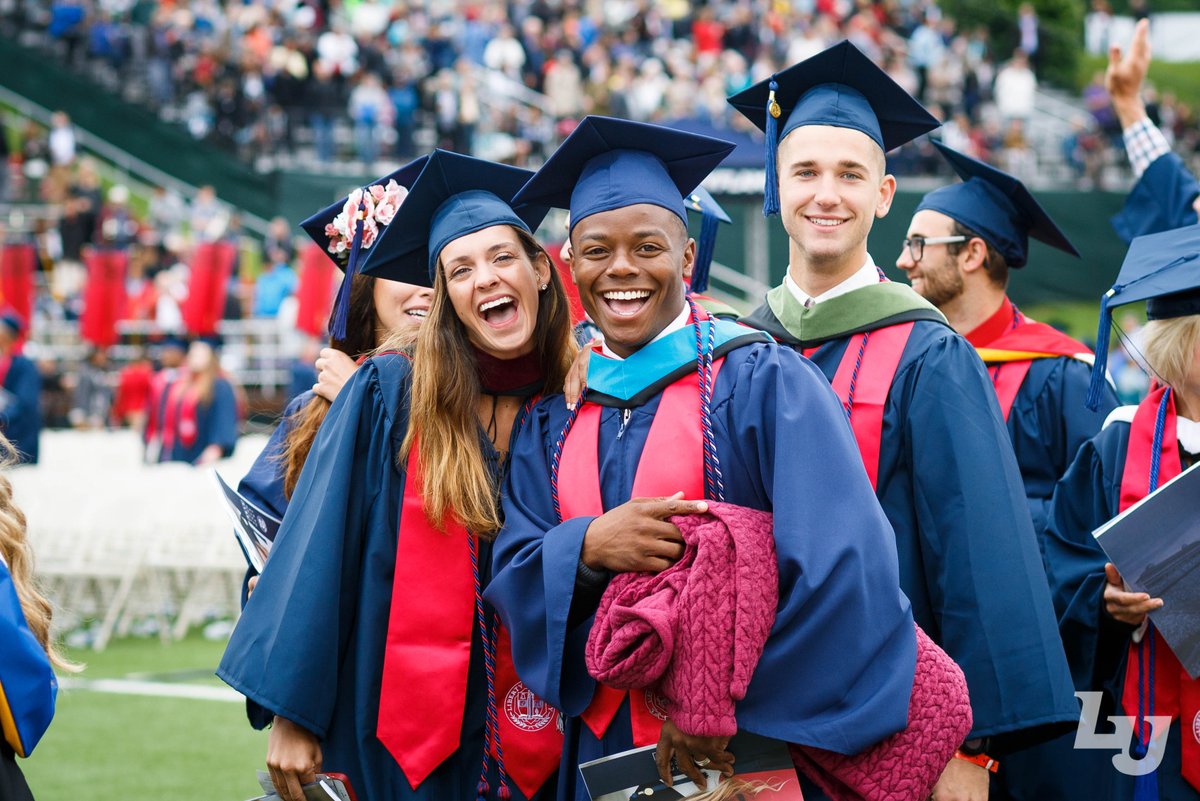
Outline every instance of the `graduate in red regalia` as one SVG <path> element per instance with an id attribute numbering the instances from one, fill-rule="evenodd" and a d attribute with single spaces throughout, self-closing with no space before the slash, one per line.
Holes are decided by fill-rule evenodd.
<path id="1" fill-rule="evenodd" d="M 367 275 L 433 286 L 433 299 L 415 348 L 368 358 L 342 389 L 318 432 L 286 511 L 278 540 L 217 671 L 220 677 L 275 716 L 266 758 L 276 787 L 285 801 L 301 801 L 300 785 L 321 770 L 346 773 L 360 798 L 501 801 L 545 798 L 552 790 L 561 747 L 557 712 L 518 681 L 509 653 L 507 635 L 481 596 L 490 579 L 491 540 L 500 526 L 497 492 L 508 461 L 509 443 L 533 394 L 558 390 L 575 351 L 563 285 L 531 233 L 547 212 L 541 207 L 508 205 L 530 172 L 436 150 L 385 230 L 369 232 L 367 222 L 378 199 L 360 191 L 349 198 L 350 224 L 334 234 L 349 234 L 350 275 L 361 256 Z"/>
<path id="2" fill-rule="evenodd" d="M 837 400 L 818 370 L 791 350 L 776 346 L 761 332 L 711 318 L 684 296 L 697 246 L 687 235 L 684 198 L 733 148 L 726 142 L 656 126 L 588 116 L 517 197 L 519 201 L 569 207 L 572 272 L 585 308 L 604 334 L 605 346 L 590 355 L 586 400 L 575 413 L 557 396 L 536 404 L 516 444 L 504 500 L 505 522 L 494 556 L 496 574 L 487 592 L 512 634 L 514 659 L 524 682 L 567 715 L 559 801 L 587 801 L 577 767 L 582 762 L 653 743 L 688 772 L 694 763 L 732 770 L 724 740 L 681 730 L 660 698 L 641 690 L 618 691 L 595 682 L 585 667 L 584 650 L 601 593 L 614 572 L 660 572 L 683 554 L 681 535 L 666 517 L 702 510 L 705 496 L 774 513 L 780 597 L 774 628 L 736 712 L 738 729 L 846 754 L 856 753 L 904 727 L 917 658 L 910 604 L 899 590 L 894 538 L 873 494 Z M 719 464 L 719 482 L 706 480 L 707 463 Z"/>

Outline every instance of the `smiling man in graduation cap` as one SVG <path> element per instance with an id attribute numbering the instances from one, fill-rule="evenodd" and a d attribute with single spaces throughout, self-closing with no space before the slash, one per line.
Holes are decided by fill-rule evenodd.
<path id="1" fill-rule="evenodd" d="M 899 589 L 894 537 L 873 495 L 840 408 L 823 377 L 811 364 L 756 331 L 708 317 L 684 293 L 694 263 L 695 243 L 687 237 L 684 197 L 730 152 L 728 143 L 663 127 L 589 116 L 515 199 L 570 208 L 571 269 L 587 311 L 605 335 L 605 346 L 591 354 L 585 402 L 570 413 L 560 397 L 547 398 L 533 408 L 516 445 L 504 498 L 505 528 L 497 540 L 489 598 L 512 633 L 514 659 L 524 682 L 567 715 L 559 799 L 587 800 L 576 765 L 632 748 L 659 743 L 660 766 L 673 756 L 689 775 L 696 763 L 729 768 L 726 739 L 680 731 L 652 694 L 618 691 L 593 681 L 585 667 L 584 650 L 600 595 L 614 572 L 662 571 L 683 555 L 682 537 L 667 517 L 703 510 L 705 498 L 773 512 L 780 596 L 774 629 L 736 713 L 737 728 L 850 755 L 904 727 L 917 657 L 909 604 Z"/>
<path id="2" fill-rule="evenodd" d="M 1088 347 L 1051 327 L 1026 318 L 1005 295 L 1010 270 L 1027 266 L 1030 237 L 1075 256 L 1079 253 L 1019 179 L 936 142 L 934 143 L 963 181 L 929 192 L 918 205 L 896 265 L 907 273 L 914 289 L 946 315 L 948 322 L 974 346 L 986 365 L 1004 416 L 1024 485 L 1027 503 L 1040 541 L 1052 492 L 1081 445 L 1095 435 L 1118 399 L 1106 383 L 1096 409 L 1085 406 L 1093 358 Z M 1109 753 L 1074 749 L 1075 732 L 1068 732 L 1049 742 L 1009 755 L 993 789 L 993 797 L 1048 801 L 1098 795 L 1102 785 L 1086 788 L 1080 783 L 1094 779 L 1103 783 L 1103 773 L 1112 771 Z"/>
<path id="3" fill-rule="evenodd" d="M 850 421 L 869 476 L 897 537 L 902 587 L 912 601 L 915 620 L 959 663 L 968 679 L 975 727 L 934 791 L 936 799 L 986 799 L 990 757 L 1068 729 L 1079 717 L 1018 469 L 992 385 L 972 347 L 949 327 L 939 311 L 906 286 L 886 281 L 866 250 L 873 219 L 887 214 L 897 185 L 886 171 L 885 153 L 937 127 L 937 120 L 849 43 L 843 42 L 729 99 L 731 104 L 767 133 L 765 213 L 779 212 L 790 239 L 790 263 L 784 284 L 767 293 L 767 302 L 744 320 L 808 355 L 832 384 Z"/>
<path id="4" fill-rule="evenodd" d="M 1083 445 L 1054 492 L 1045 538 L 1045 557 L 1063 637 L 1076 682 L 1081 689 L 1106 692 L 1100 715 L 1135 716 L 1138 741 L 1128 753 L 1133 759 L 1144 757 L 1151 738 L 1163 749 L 1157 769 L 1132 779 L 1117 772 L 1111 763 L 1104 769 L 1105 791 L 1075 797 L 1120 800 L 1200 801 L 1200 739 L 1195 734 L 1200 715 L 1200 681 L 1190 677 L 1147 615 L 1163 607 L 1163 600 L 1129 590 L 1092 532 L 1200 460 L 1200 224 L 1135 238 L 1114 284 L 1102 299 L 1100 336 L 1108 341 L 1112 307 L 1145 301 L 1148 321 L 1142 336 L 1143 353 L 1156 378 L 1149 394 L 1138 406 L 1122 406 L 1112 412 L 1099 433 Z M 1104 384 L 1105 358 L 1099 348 L 1092 381 L 1097 387 Z M 1170 721 L 1169 727 L 1149 726 L 1147 718 L 1162 716 Z"/>
<path id="5" fill-rule="evenodd" d="M 1079 253 L 1023 184 L 1014 177 L 936 142 L 934 143 L 963 181 L 929 192 L 918 205 L 895 266 L 907 273 L 915 291 L 943 312 L 951 326 L 974 346 L 987 365 L 1013 444 L 1035 528 L 1039 535 L 1045 524 L 1045 511 L 1054 487 L 1082 443 L 1098 432 L 1105 417 L 1118 403 L 1114 392 L 1107 387 L 1095 411 L 1084 406 L 1093 358 L 1088 347 L 1051 327 L 1026 318 L 1005 295 L 1010 270 L 1027 266 L 1030 237 L 1077 257 Z"/>

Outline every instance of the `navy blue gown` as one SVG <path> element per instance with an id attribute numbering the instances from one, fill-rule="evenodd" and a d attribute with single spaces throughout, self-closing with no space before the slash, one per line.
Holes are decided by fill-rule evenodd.
<path id="1" fill-rule="evenodd" d="M 910 597 L 916 622 L 960 665 L 967 679 L 975 722 L 968 738 L 990 737 L 993 757 L 1073 730 L 1080 715 L 1055 623 L 1054 612 L 1017 465 L 991 381 L 973 347 L 947 325 L 919 312 L 904 316 L 914 324 L 898 364 L 884 407 L 876 494 L 895 532 L 903 591 Z M 845 335 L 823 341 L 810 359 L 832 381 L 851 337 Z M 793 338 L 766 304 L 744 319 L 797 347 L 818 345 Z M 852 291 L 838 306 L 852 304 Z M 900 322 L 898 314 L 883 322 Z M 869 322 L 858 330 L 879 327 Z"/>
<path id="2" fill-rule="evenodd" d="M 1082 447 L 1054 492 L 1046 534 L 1046 562 L 1063 641 L 1078 689 L 1105 692 L 1101 716 L 1133 713 L 1118 710 L 1127 653 L 1134 627 L 1116 621 L 1103 609 L 1104 565 L 1109 561 L 1091 533 L 1118 513 L 1131 425 L 1119 420 L 1112 422 Z M 1177 720 L 1171 727 L 1158 775 L 1159 801 L 1198 801 L 1200 795 L 1181 778 L 1181 727 Z M 1089 796 L 1100 800 L 1127 801 L 1133 797 L 1133 779 L 1117 772 L 1109 760 L 1101 760 L 1102 793 Z"/>
<path id="3" fill-rule="evenodd" d="M 220 445 L 223 456 L 227 457 L 232 454 L 237 442 L 237 406 L 235 394 L 229 381 L 218 377 L 214 383 L 211 403 L 196 406 L 196 436 L 190 446 L 184 444 L 177 433 L 173 446 L 169 451 L 165 447 L 159 461 L 178 461 L 194 463 L 209 445 Z M 176 412 L 176 424 L 178 428 L 179 416 Z M 167 403 L 171 390 L 167 390 Z"/>
<path id="4" fill-rule="evenodd" d="M 829 387 L 813 366 L 789 350 L 757 340 L 729 351 L 715 384 L 712 419 L 728 502 L 774 512 L 781 599 L 775 624 L 746 696 L 736 709 L 739 729 L 845 753 L 856 753 L 904 726 L 915 666 L 915 644 L 909 603 L 898 588 L 894 539 L 871 489 L 848 426 Z M 552 503 L 549 462 L 568 412 L 560 395 L 536 404 L 514 447 L 512 469 L 504 492 L 505 527 L 495 544 L 495 576 L 486 593 L 512 634 L 514 660 L 524 683 L 567 715 L 559 801 L 587 801 L 577 764 L 633 748 L 628 696 L 601 741 L 579 719 L 597 689 L 584 664 L 584 649 L 601 589 L 576 582 L 583 537 L 593 518 L 581 517 L 559 522 Z M 622 403 L 601 411 L 598 466 L 603 508 L 611 509 L 629 500 L 634 476 L 663 388 L 631 371 Z M 695 342 L 690 326 L 642 349 L 622 365 L 656 353 L 674 337 Z M 694 368 L 694 348 L 690 362 L 655 363 L 657 375 L 673 377 Z M 597 389 L 594 358 L 589 370 L 589 387 Z M 744 335 L 747 329 L 722 323 Z"/>
<path id="5" fill-rule="evenodd" d="M 483 753 L 486 688 L 480 633 L 473 630 L 465 709 L 459 748 L 414 790 L 396 762 L 376 736 L 382 669 L 397 552 L 397 534 L 405 481 L 396 458 L 408 425 L 409 360 L 397 354 L 368 359 L 341 391 L 319 431 L 285 515 L 275 548 L 234 632 L 216 674 L 255 703 L 310 730 L 321 740 L 324 770 L 347 774 L 361 801 L 474 799 Z M 489 442 L 480 435 L 490 469 L 499 473 L 503 465 Z M 498 785 L 494 760 L 488 777 L 494 799 Z M 490 559 L 490 543 L 480 542 L 481 565 Z M 521 791 L 510 781 L 513 798 L 522 801 Z"/>
<path id="6" fill-rule="evenodd" d="M 39 456 L 39 438 L 42 422 L 40 399 L 42 380 L 35 364 L 29 359 L 20 355 L 13 355 L 0 392 L 0 429 L 16 449 L 21 463 L 37 463 Z"/>

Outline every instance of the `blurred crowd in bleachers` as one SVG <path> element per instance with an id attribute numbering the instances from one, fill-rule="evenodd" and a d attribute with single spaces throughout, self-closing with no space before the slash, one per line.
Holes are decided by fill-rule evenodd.
<path id="1" fill-rule="evenodd" d="M 1068 179 L 1095 186 L 1103 167 L 1120 159 L 1105 98 L 1089 86 L 1073 120 L 1061 121 L 1055 141 L 1039 141 L 1029 130 L 1038 84 L 1041 27 L 1031 4 L 1023 4 L 1017 16 L 1018 51 L 995 53 L 986 29 L 962 29 L 931 0 L 798 0 L 786 4 L 723 0 L 692 4 L 683 0 L 510 0 L 504 3 L 473 0 L 277 0 L 249 3 L 238 0 L 58 0 L 48 3 L 12 0 L 8 26 L 135 101 L 150 105 L 200 139 L 214 141 L 263 166 L 325 167 L 347 161 L 401 160 L 438 146 L 523 165 L 539 163 L 585 113 L 658 121 L 692 120 L 726 130 L 746 128 L 724 98 L 844 37 L 854 42 L 947 122 L 942 134 L 951 145 L 1022 174 L 1038 174 L 1039 162 L 1054 162 Z M 903 150 L 893 161 L 899 174 L 932 173 L 942 168 L 928 146 Z M 1159 106 L 1166 128 L 1184 127 L 1192 111 L 1165 96 Z"/>

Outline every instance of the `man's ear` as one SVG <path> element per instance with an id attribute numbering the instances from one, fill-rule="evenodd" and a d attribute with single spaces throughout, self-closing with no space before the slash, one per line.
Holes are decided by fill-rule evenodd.
<path id="1" fill-rule="evenodd" d="M 982 269 L 986 266 L 988 254 L 986 241 L 978 237 L 972 237 L 963 247 L 959 254 L 959 261 L 960 267 L 964 273 L 972 273 Z"/>
<path id="2" fill-rule="evenodd" d="M 696 258 L 697 246 L 696 242 L 693 238 L 689 238 L 685 246 L 683 253 L 683 270 L 682 274 L 685 281 L 690 281 L 692 276 Z"/>
<path id="3" fill-rule="evenodd" d="M 893 202 L 897 184 L 895 177 L 891 173 L 884 176 L 879 189 L 879 194 L 875 211 L 875 217 L 881 219 L 887 215 Z"/>

